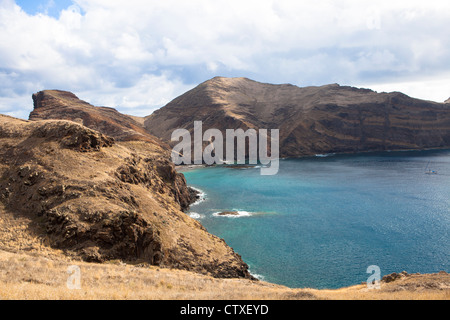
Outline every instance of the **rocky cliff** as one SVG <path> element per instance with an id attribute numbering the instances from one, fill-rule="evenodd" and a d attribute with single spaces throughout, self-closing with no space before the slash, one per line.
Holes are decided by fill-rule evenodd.
<path id="1" fill-rule="evenodd" d="M 245 263 L 224 241 L 208 233 L 201 224 L 183 212 L 194 199 L 182 174 L 177 173 L 169 157 L 170 153 L 166 145 L 146 132 L 135 120 L 112 109 L 94 107 L 80 100 L 70 93 L 59 91 L 46 91 L 34 95 L 35 108 L 30 117 L 34 121 L 26 121 L 0 115 L 0 202 L 2 215 L 31 220 L 25 231 L 49 247 L 63 250 L 67 255 L 99 262 L 118 259 L 135 263 L 139 262 L 166 267 L 189 270 L 218 277 L 235 277 L 252 278 Z M 61 118 L 66 120 L 37 120 Z"/>
<path id="2" fill-rule="evenodd" d="M 328 153 L 333 153 L 432 148 L 450 148 L 450 105 L 415 99 L 398 92 L 388 93 L 378 93 L 371 90 L 342 86 L 335 84 L 318 87 L 306 87 L 302 88 L 288 84 L 276 85 L 261 83 L 244 78 L 227 78 L 217 77 L 203 83 L 176 99 L 146 118 L 145 126 L 149 132 L 169 142 L 172 131 L 177 128 L 185 128 L 192 131 L 194 121 L 203 121 L 203 129 L 216 128 L 221 130 L 241 128 L 268 129 L 280 129 L 280 153 L 282 157 L 292 157 Z"/>
<path id="3" fill-rule="evenodd" d="M 71 92 L 56 90 L 45 90 L 32 95 L 34 104 L 34 108 L 29 117 L 30 120 L 42 120 L 46 119 L 69 120 L 79 123 L 94 130 L 101 132 L 119 141 L 134 141 L 139 140 L 144 141 L 148 141 L 154 144 L 164 145 L 157 138 L 149 134 L 143 127 L 143 119 L 136 117 L 123 114 L 112 108 L 106 107 L 96 107 L 86 102 L 81 100 Z"/>

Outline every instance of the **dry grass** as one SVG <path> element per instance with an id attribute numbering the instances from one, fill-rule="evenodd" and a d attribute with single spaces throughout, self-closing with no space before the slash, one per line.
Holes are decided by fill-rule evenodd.
<path id="1" fill-rule="evenodd" d="M 368 290 L 365 284 L 336 290 L 294 289 L 268 283 L 237 279 L 218 279 L 185 271 L 158 268 L 153 266 L 136 266 L 124 264 L 118 261 L 106 264 L 93 264 L 56 257 L 48 258 L 36 253 L 14 253 L 0 250 L 0 299 L 25 300 L 291 300 L 295 299 L 344 300 L 450 300 L 450 275 L 421 275 L 413 276 L 387 284 L 383 283 L 380 290 Z M 78 266 L 81 271 L 81 289 L 68 289 L 67 282 L 70 276 L 67 268 L 72 265 Z"/>
<path id="2" fill-rule="evenodd" d="M 259 300 L 272 299 L 290 299 L 303 298 L 312 299 L 316 298 L 307 290 L 295 290 L 271 284 L 237 279 L 217 279 L 185 271 L 165 269 L 149 266 L 138 266 L 126 265 L 119 262 L 106 264 L 92 264 L 64 259 L 49 259 L 35 254 L 15 253 L 0 251 L 0 299 L 23 299 L 42 300 L 49 299 L 114 300 L 118 299 L 135 300 L 143 299 L 150 300 L 202 300 L 255 299 Z M 81 270 L 81 289 L 69 289 L 66 282 L 70 276 L 67 268 L 72 265 L 78 265 Z"/>
<path id="3" fill-rule="evenodd" d="M 381 289 L 368 289 L 366 285 L 359 285 L 336 290 L 314 290 L 310 291 L 319 299 L 340 300 L 450 300 L 450 293 L 449 278 L 447 275 L 447 282 L 440 288 L 429 288 L 429 289 L 422 287 L 411 288 L 403 287 L 401 283 L 382 284 Z M 435 279 L 436 275 L 422 275 L 434 283 L 438 283 L 439 280 Z M 410 279 L 413 281 L 417 281 L 417 279 Z"/>

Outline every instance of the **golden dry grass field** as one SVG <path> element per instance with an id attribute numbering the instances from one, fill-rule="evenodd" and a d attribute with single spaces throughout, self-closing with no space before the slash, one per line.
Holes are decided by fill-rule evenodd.
<path id="1" fill-rule="evenodd" d="M 389 283 L 381 283 L 381 289 L 369 289 L 363 284 L 337 290 L 292 289 L 264 282 L 238 279 L 218 279 L 186 271 L 159 268 L 146 265 L 131 265 L 115 261 L 103 264 L 87 263 L 68 259 L 58 253 L 20 252 L 11 252 L 0 250 L 0 299 L 19 300 L 298 300 L 450 300 L 450 275 L 444 273 L 431 275 L 414 275 Z M 75 278 L 70 266 L 77 266 L 80 271 L 80 289 L 75 288 L 76 282 L 70 282 Z"/>

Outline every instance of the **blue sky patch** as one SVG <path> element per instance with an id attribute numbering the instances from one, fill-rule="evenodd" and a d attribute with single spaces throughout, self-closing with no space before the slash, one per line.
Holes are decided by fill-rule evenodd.
<path id="1" fill-rule="evenodd" d="M 16 4 L 20 6 L 25 12 L 31 15 L 43 14 L 54 17 L 54 18 L 58 18 L 61 11 L 74 4 L 72 0 L 43 0 L 39 1 L 35 0 L 16 0 Z"/>

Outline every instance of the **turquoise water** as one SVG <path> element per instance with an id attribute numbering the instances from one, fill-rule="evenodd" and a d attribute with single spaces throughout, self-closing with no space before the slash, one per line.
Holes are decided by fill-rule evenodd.
<path id="1" fill-rule="evenodd" d="M 258 167 L 241 169 L 221 167 L 202 168 L 184 172 L 188 184 L 205 192 L 205 200 L 191 207 L 190 215 L 198 220 L 212 233 L 224 239 L 243 259 L 250 267 L 250 271 L 264 280 L 292 287 L 335 288 L 357 284 L 368 279 L 367 268 L 372 265 L 380 266 L 382 275 L 404 271 L 411 273 L 432 273 L 444 270 L 450 273 L 450 151 L 423 151 L 419 152 L 394 152 L 281 160 L 279 173 L 274 176 L 261 176 Z M 218 216 L 214 213 L 231 210 L 240 211 L 241 215 L 237 217 Z M 425 174 L 427 166 L 439 174 Z"/>

